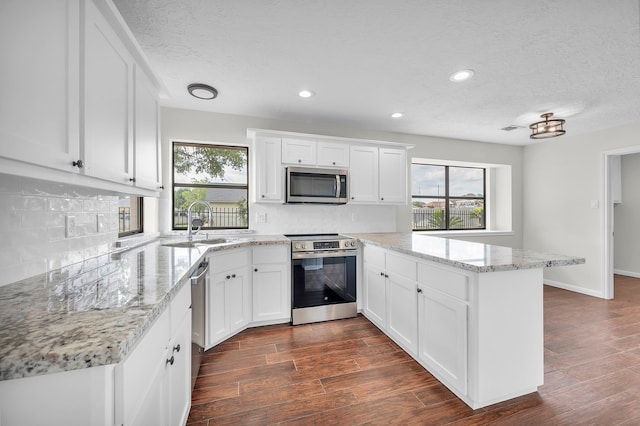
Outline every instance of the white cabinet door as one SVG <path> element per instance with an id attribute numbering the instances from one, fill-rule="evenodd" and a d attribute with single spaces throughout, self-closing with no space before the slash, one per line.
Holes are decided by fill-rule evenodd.
<path id="1" fill-rule="evenodd" d="M 251 315 L 252 301 L 250 287 L 250 281 L 246 267 L 229 271 L 225 277 L 228 287 L 228 302 L 227 309 L 230 333 L 232 334 L 243 329 L 251 320 Z"/>
<path id="2" fill-rule="evenodd" d="M 416 282 L 389 272 L 389 277 L 387 280 L 388 291 L 387 306 L 387 332 L 400 344 L 413 355 L 416 355 L 418 351 L 418 299 L 417 286 Z"/>
<path id="3" fill-rule="evenodd" d="M 316 165 L 316 141 L 306 140 L 302 139 L 282 138 L 282 162 L 284 163 L 304 165 Z"/>
<path id="4" fill-rule="evenodd" d="M 253 316 L 252 320 L 255 322 L 290 318 L 291 314 L 290 288 L 287 278 L 288 264 L 270 264 L 254 265 L 252 277 L 253 303 Z"/>
<path id="5" fill-rule="evenodd" d="M 462 301 L 440 292 L 423 286 L 419 286 L 419 355 L 419 359 L 439 374 L 441 378 L 463 395 L 467 395 L 467 336 L 468 332 L 467 321 L 467 304 Z"/>
<path id="6" fill-rule="evenodd" d="M 318 166 L 337 167 L 349 167 L 349 145 L 346 143 L 319 141 L 317 144 L 317 162 Z"/>
<path id="7" fill-rule="evenodd" d="M 384 330 L 386 326 L 386 281 L 385 274 L 381 267 L 377 267 L 365 264 L 364 269 L 364 277 L 363 284 L 364 300 L 363 307 L 365 315 L 373 322 Z"/>
<path id="8" fill-rule="evenodd" d="M 134 154 L 134 168 L 135 186 L 156 191 L 160 189 L 161 183 L 160 129 L 159 124 L 159 102 L 154 89 L 145 75 L 136 67 L 135 101 Z"/>
<path id="9" fill-rule="evenodd" d="M 379 197 L 381 203 L 400 204 L 406 204 L 407 200 L 407 170 L 406 151 L 401 149 L 380 148 L 379 153 Z"/>
<path id="10" fill-rule="evenodd" d="M 284 201 L 283 194 L 283 177 L 282 156 L 281 139 L 270 137 L 259 137 L 255 142 L 254 150 L 256 154 L 254 158 L 256 166 L 256 202 L 276 202 L 281 203 Z"/>
<path id="11" fill-rule="evenodd" d="M 226 338 L 231 334 L 228 321 L 228 309 L 229 289 L 227 283 L 228 281 L 226 272 L 219 273 L 212 273 L 209 282 L 210 287 L 208 292 L 207 309 L 208 318 L 207 325 L 207 336 L 206 349 L 208 349 Z"/>
<path id="12" fill-rule="evenodd" d="M 133 121 L 132 117 L 133 93 L 133 59 L 113 30 L 91 1 L 86 1 L 86 10 L 84 64 L 84 133 L 81 138 L 84 149 L 84 174 L 123 184 L 133 182 Z"/>
<path id="13" fill-rule="evenodd" d="M 378 199 L 378 148 L 366 146 L 350 146 L 350 159 L 349 178 L 350 186 L 349 190 L 350 194 L 350 202 L 357 203 L 377 203 Z"/>
<path id="14" fill-rule="evenodd" d="M 177 333 L 173 338 L 168 347 L 167 354 L 167 359 L 170 361 L 165 364 L 166 376 L 165 382 L 166 390 L 167 425 L 185 425 L 191 405 L 191 309 L 188 309 L 184 314 Z"/>
<path id="15" fill-rule="evenodd" d="M 37 1 L 0 1 L 0 49 L 2 56 L 0 87 L 0 156 L 39 165 L 67 171 L 78 171 L 72 164 L 79 159 L 79 99 L 80 95 L 79 70 L 79 0 L 41 0 Z"/>

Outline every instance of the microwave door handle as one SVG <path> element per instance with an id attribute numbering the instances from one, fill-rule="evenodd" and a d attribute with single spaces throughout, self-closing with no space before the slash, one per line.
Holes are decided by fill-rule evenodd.
<path id="1" fill-rule="evenodd" d="M 341 191 L 340 175 L 338 174 L 336 174 L 336 188 L 335 197 L 338 198 L 340 197 Z"/>

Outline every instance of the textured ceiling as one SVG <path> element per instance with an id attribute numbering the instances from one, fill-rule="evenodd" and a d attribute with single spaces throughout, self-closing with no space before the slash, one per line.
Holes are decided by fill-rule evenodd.
<path id="1" fill-rule="evenodd" d="M 638 0 L 488 0 L 484 1 L 450 0 L 117 0 L 114 1 L 169 93 L 162 102 L 165 106 L 288 120 L 334 126 L 438 136 L 520 145 L 530 144 L 528 125 L 550 110 L 566 121 L 567 135 L 575 135 L 640 120 L 640 9 Z M 213 101 L 198 100 L 187 94 L 186 85 L 195 82 L 211 84 L 221 92 Z M 475 70 L 474 78 L 464 83 L 449 82 L 451 72 L 467 68 Z M 313 98 L 301 99 L 297 94 L 303 87 L 317 92 Z M 525 127 L 508 132 L 499 129 L 511 125 Z M 400 119 L 389 118 L 396 110 L 406 114 Z"/>

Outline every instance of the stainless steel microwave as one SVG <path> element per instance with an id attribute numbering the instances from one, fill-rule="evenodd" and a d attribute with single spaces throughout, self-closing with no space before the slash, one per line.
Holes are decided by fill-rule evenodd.
<path id="1" fill-rule="evenodd" d="M 348 171 L 343 169 L 327 169 L 296 167 L 286 167 L 286 203 L 307 203 L 330 204 L 346 204 L 348 200 Z"/>

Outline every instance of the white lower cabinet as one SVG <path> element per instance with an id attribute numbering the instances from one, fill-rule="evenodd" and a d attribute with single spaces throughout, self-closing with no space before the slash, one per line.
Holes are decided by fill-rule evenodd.
<path id="1" fill-rule="evenodd" d="M 191 404 L 191 311 L 190 307 L 191 301 L 190 285 L 185 285 L 135 349 L 124 362 L 116 367 L 116 424 L 145 426 L 150 424 L 164 426 L 185 425 Z"/>
<path id="2" fill-rule="evenodd" d="M 251 320 L 251 285 L 248 273 L 249 257 L 249 251 L 245 247 L 212 254 L 208 256 L 210 267 L 210 275 L 207 305 L 207 337 L 204 349 L 208 349 L 244 328 Z"/>
<path id="3" fill-rule="evenodd" d="M 460 393 L 466 396 L 467 392 L 467 307 L 466 303 L 440 292 L 427 287 L 419 288 L 418 329 L 420 330 L 419 339 L 419 359 L 434 370 Z"/>
<path id="4" fill-rule="evenodd" d="M 416 274 L 416 261 L 406 256 L 393 253 L 377 247 L 365 246 L 364 251 L 364 299 L 363 308 L 365 316 L 381 328 L 401 346 L 413 355 L 417 354 L 418 348 L 418 308 Z"/>
<path id="5" fill-rule="evenodd" d="M 252 252 L 253 271 L 252 278 L 253 323 L 263 323 L 290 321 L 291 316 L 291 300 L 290 269 L 289 262 L 290 258 L 289 247 L 284 245 L 276 246 L 265 245 L 253 247 Z"/>

